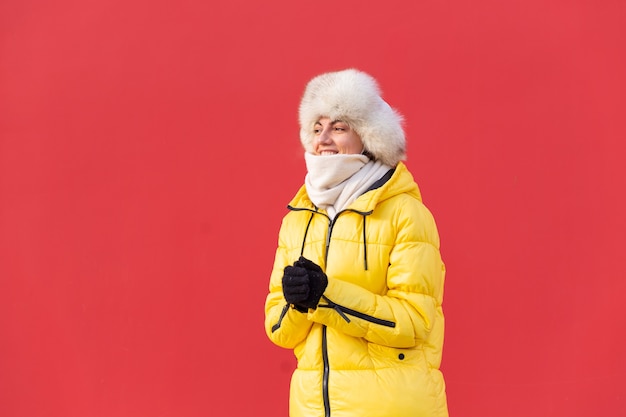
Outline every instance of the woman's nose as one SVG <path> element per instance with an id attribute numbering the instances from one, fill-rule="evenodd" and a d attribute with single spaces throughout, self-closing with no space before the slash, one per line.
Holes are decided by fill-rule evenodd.
<path id="1" fill-rule="evenodd" d="M 324 129 L 319 135 L 318 137 L 318 141 L 321 143 L 329 143 L 331 139 L 329 131 Z"/>

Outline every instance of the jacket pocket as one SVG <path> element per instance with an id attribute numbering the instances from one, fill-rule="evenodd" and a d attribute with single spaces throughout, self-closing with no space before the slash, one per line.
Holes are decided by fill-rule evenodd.
<path id="1" fill-rule="evenodd" d="M 372 343 L 368 343 L 368 350 L 375 368 L 406 367 L 418 368 L 424 372 L 428 372 L 428 368 L 423 351 L 420 346 L 413 348 L 406 349 L 402 348 L 395 348 Z"/>

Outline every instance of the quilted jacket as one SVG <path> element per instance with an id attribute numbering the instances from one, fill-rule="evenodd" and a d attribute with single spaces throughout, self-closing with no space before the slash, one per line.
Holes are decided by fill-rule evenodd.
<path id="1" fill-rule="evenodd" d="M 324 210 L 316 208 L 307 195 L 304 185 L 289 204 L 289 211 L 283 219 L 265 305 L 265 330 L 271 341 L 281 347 L 293 349 L 297 360 L 297 368 L 291 377 L 289 409 L 291 417 L 444 417 L 448 415 L 444 380 L 440 368 L 444 335 L 444 317 L 442 308 L 445 268 L 440 255 L 438 231 L 432 215 L 422 202 L 418 186 L 404 164 L 400 162 L 385 183 L 365 193 L 331 220 Z M 293 264 L 301 255 L 320 265 L 327 275 L 329 283 L 317 308 L 303 313 L 287 305 L 282 293 L 281 282 L 285 266 Z"/>

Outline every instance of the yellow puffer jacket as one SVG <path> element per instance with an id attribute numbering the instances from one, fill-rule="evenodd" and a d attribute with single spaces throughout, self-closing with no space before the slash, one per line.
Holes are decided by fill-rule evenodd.
<path id="1" fill-rule="evenodd" d="M 444 318 L 442 307 L 445 268 L 440 256 L 438 232 L 432 215 L 422 203 L 418 187 L 404 164 L 400 163 L 391 177 L 385 184 L 362 195 L 331 222 L 327 214 L 313 206 L 303 186 L 289 205 L 290 211 L 283 219 L 265 307 L 265 330 L 271 341 L 281 347 L 294 349 L 298 364 L 290 382 L 290 417 L 443 417 L 448 415 L 444 379 L 439 369 L 444 335 Z M 284 267 L 293 264 L 301 255 L 320 265 L 328 275 L 328 285 L 317 308 L 304 313 L 286 305 L 281 286 Z"/>

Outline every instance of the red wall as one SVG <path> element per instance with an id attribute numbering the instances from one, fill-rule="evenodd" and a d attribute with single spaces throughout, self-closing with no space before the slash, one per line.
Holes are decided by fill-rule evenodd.
<path id="1" fill-rule="evenodd" d="M 447 325 L 444 365 L 452 417 L 626 416 L 625 218 L 622 201 L 625 185 L 626 91 L 626 4 L 622 1 L 459 1 L 254 1 L 6 0 L 0 3 L 0 417 L 287 416 L 288 379 L 295 363 L 291 352 L 271 345 L 263 332 L 263 304 L 280 221 L 288 201 L 304 178 L 304 167 L 298 138 L 297 107 L 305 82 L 318 73 L 355 66 L 377 77 L 387 100 L 405 115 L 409 146 L 409 164 L 439 225 L 448 270 L 445 305 Z"/>

